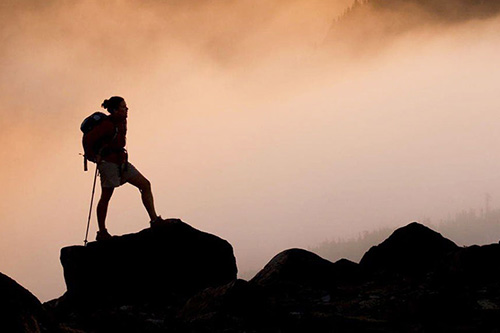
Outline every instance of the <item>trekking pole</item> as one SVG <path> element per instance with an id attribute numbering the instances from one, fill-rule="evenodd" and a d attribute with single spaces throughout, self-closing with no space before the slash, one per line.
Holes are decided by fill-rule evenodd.
<path id="1" fill-rule="evenodd" d="M 92 193 L 91 197 L 90 206 L 88 217 L 88 221 L 87 225 L 85 238 L 84 242 L 84 246 L 86 246 L 88 241 L 87 242 L 89 229 L 90 224 L 91 216 L 92 209 L 94 196 L 95 190 L 96 180 L 98 172 L 97 163 L 96 166 L 93 183 Z"/>

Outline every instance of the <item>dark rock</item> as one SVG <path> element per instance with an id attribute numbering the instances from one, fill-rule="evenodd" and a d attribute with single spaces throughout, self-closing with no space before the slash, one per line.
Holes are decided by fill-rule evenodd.
<path id="1" fill-rule="evenodd" d="M 0 293 L 1 297 L 0 304 L 0 331 L 12 333 L 21 332 L 43 332 L 48 328 L 43 326 L 44 316 L 43 309 L 39 300 L 32 294 L 12 279 L 5 275 L 0 273 Z"/>
<path id="2" fill-rule="evenodd" d="M 267 300 L 266 304 L 268 312 L 272 313 L 277 322 L 283 323 L 297 320 L 296 317 L 313 316 L 317 307 L 323 308 L 325 304 L 329 304 L 340 296 L 349 292 L 350 284 L 360 280 L 358 265 L 345 259 L 334 263 L 324 259 L 311 252 L 300 249 L 289 249 L 278 254 L 250 281 L 251 285 L 261 288 Z"/>
<path id="3" fill-rule="evenodd" d="M 301 285 L 307 285 L 322 286 L 329 285 L 333 271 L 333 263 L 320 257 L 314 253 L 301 249 L 290 249 L 282 252 L 273 257 L 269 263 L 251 279 L 250 283 L 263 287 L 271 286 L 280 283 L 286 282 L 295 283 Z"/>
<path id="4" fill-rule="evenodd" d="M 187 321 L 193 321 L 200 317 L 207 317 L 207 314 L 225 312 L 243 315 L 258 308 L 255 306 L 259 291 L 245 280 L 237 279 L 225 285 L 217 287 L 211 287 L 205 289 L 188 300 L 179 314 L 179 318 L 183 318 Z"/>
<path id="5" fill-rule="evenodd" d="M 500 244 L 489 244 L 491 245 L 478 246 L 478 245 L 462 248 L 449 254 L 445 259 L 443 263 L 438 269 L 439 273 L 444 274 L 449 281 L 459 281 L 468 283 L 475 282 L 480 282 L 484 283 L 493 282 L 500 280 Z"/>
<path id="6" fill-rule="evenodd" d="M 185 325 L 189 325 L 193 331 L 221 331 L 221 330 L 239 327 L 258 327 L 264 322 L 268 322 L 265 312 L 265 300 L 260 289 L 244 280 L 238 279 L 224 286 L 208 288 L 199 293 L 190 299 L 180 311 L 178 317 Z"/>
<path id="7" fill-rule="evenodd" d="M 347 259 L 340 259 L 334 263 L 334 268 L 333 281 L 341 283 L 358 283 L 362 278 L 362 273 L 360 265 Z"/>
<path id="8" fill-rule="evenodd" d="M 445 238 L 440 234 L 419 223 L 413 222 L 407 226 L 397 229 L 390 237 L 380 244 L 371 248 L 362 258 L 359 265 L 365 270 L 369 272 L 390 272 L 414 275 L 422 275 L 436 268 L 436 265 L 449 253 L 458 249 L 458 246 L 453 242 Z"/>
<path id="9" fill-rule="evenodd" d="M 334 263 L 324 259 L 313 253 L 300 249 L 290 249 L 277 254 L 249 283 L 260 288 L 266 297 L 266 305 L 267 318 L 272 318 L 265 327 L 272 327 L 277 332 L 309 332 L 358 331 L 368 327 L 380 327 L 378 323 L 374 325 L 369 323 L 345 316 L 339 313 L 339 308 L 343 308 L 345 302 L 340 300 L 357 294 L 356 284 L 361 280 L 359 265 L 346 259 L 342 259 Z M 387 327 L 383 323 L 381 327 Z"/>
<path id="10" fill-rule="evenodd" d="M 302 249 L 290 249 L 282 252 L 275 256 L 255 277 L 251 279 L 250 283 L 263 287 L 269 287 L 274 285 L 286 283 L 319 288 L 331 287 L 336 282 L 352 278 L 358 274 L 357 264 L 345 259 L 339 260 L 336 264 L 324 259 L 313 253 Z"/>
<path id="11" fill-rule="evenodd" d="M 213 235 L 197 230 L 177 219 L 171 219 L 154 228 L 145 229 L 138 233 L 119 236 L 106 241 L 92 242 L 85 246 L 72 246 L 61 249 L 61 257 L 67 289 L 66 298 L 77 304 L 93 303 L 97 301 L 114 303 L 157 300 L 164 302 L 189 296 L 207 287 L 221 285 L 236 279 L 237 269 L 232 247 L 227 241 Z"/>

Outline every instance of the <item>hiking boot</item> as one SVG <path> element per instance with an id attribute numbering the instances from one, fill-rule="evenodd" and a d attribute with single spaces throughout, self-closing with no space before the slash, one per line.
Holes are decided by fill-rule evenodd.
<path id="1" fill-rule="evenodd" d="M 154 220 L 150 221 L 150 225 L 152 228 L 157 227 L 157 226 L 162 225 L 163 220 L 164 221 L 161 217 L 162 216 L 157 216 Z"/>
<path id="2" fill-rule="evenodd" d="M 100 241 L 107 240 L 111 239 L 113 236 L 109 234 L 107 230 L 105 229 L 102 231 L 97 231 L 96 240 L 96 241 Z"/>

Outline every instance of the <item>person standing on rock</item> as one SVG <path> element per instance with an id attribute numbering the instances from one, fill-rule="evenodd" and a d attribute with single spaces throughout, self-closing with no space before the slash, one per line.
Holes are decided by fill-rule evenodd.
<path id="1" fill-rule="evenodd" d="M 85 152 L 93 152 L 94 156 L 87 156 L 88 159 L 97 163 L 101 184 L 101 196 L 97 208 L 98 229 L 96 239 L 98 241 L 109 239 L 112 237 L 106 229 L 105 224 L 109 202 L 115 188 L 120 186 L 125 183 L 129 183 L 138 188 L 141 194 L 142 201 L 151 221 L 151 226 L 153 226 L 162 220 L 160 216 L 156 214 L 153 196 L 150 183 L 128 160 L 128 155 L 125 148 L 126 142 L 127 122 L 128 108 L 124 99 L 118 96 L 114 96 L 103 101 L 101 106 L 109 112 L 109 116 L 87 134 L 84 144 L 86 147 Z"/>

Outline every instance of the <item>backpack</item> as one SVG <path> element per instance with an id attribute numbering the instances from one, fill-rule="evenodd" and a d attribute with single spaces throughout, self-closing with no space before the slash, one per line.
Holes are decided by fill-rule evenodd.
<path id="1" fill-rule="evenodd" d="M 82 143 L 84 150 L 84 171 L 88 170 L 87 164 L 88 156 L 95 156 L 97 151 L 88 151 L 89 148 L 86 149 L 87 145 L 85 144 L 86 140 L 86 136 L 90 131 L 96 127 L 105 120 L 108 116 L 101 112 L 94 112 L 93 114 L 84 119 L 80 127 L 80 128 L 83 133 Z M 92 147 L 92 150 L 95 150 L 96 147 Z M 90 160 L 95 163 L 91 158 Z"/>
<path id="2" fill-rule="evenodd" d="M 88 133 L 105 119 L 109 116 L 101 112 L 96 112 L 84 119 L 80 127 L 81 131 L 85 134 L 84 135 Z"/>

